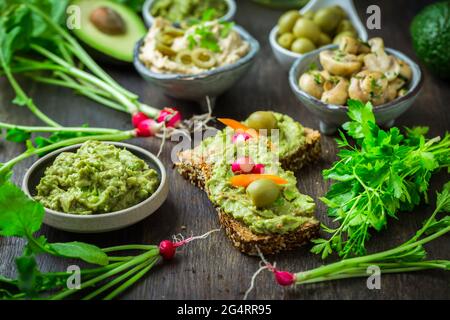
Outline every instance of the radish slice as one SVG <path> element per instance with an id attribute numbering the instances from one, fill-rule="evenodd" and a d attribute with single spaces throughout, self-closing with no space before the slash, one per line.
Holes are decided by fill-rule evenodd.
<path id="1" fill-rule="evenodd" d="M 232 171 L 235 173 L 251 173 L 255 165 L 251 158 L 249 157 L 242 157 L 238 159 L 232 164 Z"/>
<path id="2" fill-rule="evenodd" d="M 245 141 L 249 140 L 252 136 L 249 134 L 245 132 L 238 132 L 234 134 L 232 138 L 232 142 L 236 144 L 245 142 Z"/>
<path id="3" fill-rule="evenodd" d="M 263 174 L 265 172 L 265 168 L 264 164 L 256 164 L 253 168 L 251 173 L 256 174 Z"/>
<path id="4" fill-rule="evenodd" d="M 175 128 L 176 127 L 180 124 L 181 120 L 181 115 L 179 111 L 174 108 L 163 108 L 165 109 L 161 110 L 157 118 L 157 122 L 160 123 L 166 122 L 166 127 L 171 127 Z"/>

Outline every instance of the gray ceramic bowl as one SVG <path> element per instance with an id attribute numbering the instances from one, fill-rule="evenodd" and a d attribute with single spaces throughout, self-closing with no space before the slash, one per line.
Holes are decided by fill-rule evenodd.
<path id="1" fill-rule="evenodd" d="M 173 74 L 156 73 L 148 69 L 139 59 L 139 53 L 143 40 L 142 39 L 136 44 L 134 54 L 134 65 L 136 69 L 143 78 L 151 84 L 161 89 L 164 94 L 176 98 L 186 100 L 197 101 L 200 105 L 205 106 L 205 97 L 209 96 L 213 103 L 217 96 L 219 96 L 225 92 L 247 73 L 254 62 L 257 54 L 260 48 L 258 41 L 242 28 L 235 25 L 234 30 L 238 32 L 242 38 L 250 44 L 250 49 L 248 53 L 234 64 L 227 65 L 195 75 Z"/>
<path id="2" fill-rule="evenodd" d="M 149 27 L 153 24 L 154 17 L 150 12 L 152 6 L 155 1 L 156 0 L 146 0 L 143 5 L 142 12 L 142 13 L 146 26 Z M 236 4 L 234 0 L 224 0 L 224 2 L 226 2 L 228 6 L 228 10 L 226 14 L 218 20 L 225 21 L 229 21 L 233 20 L 234 17 L 236 12 Z"/>
<path id="3" fill-rule="evenodd" d="M 151 153 L 139 147 L 124 143 L 114 142 L 106 142 L 122 148 L 125 148 L 140 158 L 147 162 L 150 167 L 156 170 L 160 179 L 160 184 L 154 194 L 142 202 L 132 207 L 122 210 L 110 213 L 91 215 L 81 215 L 64 213 L 45 208 L 45 212 L 44 223 L 57 229 L 71 232 L 82 233 L 95 233 L 111 231 L 127 227 L 140 221 L 147 217 L 157 210 L 167 198 L 169 188 L 165 168 L 158 158 Z M 41 158 L 32 165 L 25 174 L 22 187 L 25 193 L 31 197 L 36 194 L 36 188 L 47 167 L 51 165 L 56 157 L 62 152 L 75 152 L 82 144 L 78 144 L 57 150 Z"/>
<path id="4" fill-rule="evenodd" d="M 338 48 L 334 45 L 329 45 L 304 55 L 297 60 L 292 67 L 289 74 L 289 81 L 291 89 L 302 104 L 320 120 L 320 131 L 325 134 L 332 134 L 344 123 L 349 120 L 347 116 L 348 107 L 335 105 L 327 104 L 316 98 L 311 96 L 300 89 L 298 84 L 300 75 L 307 71 L 313 62 L 320 67 L 319 56 L 321 51 Z M 421 90 L 423 82 L 422 72 L 419 66 L 408 57 L 398 51 L 391 49 L 386 49 L 387 52 L 403 60 L 408 63 L 412 70 L 412 79 L 409 84 L 408 91 L 405 95 L 388 103 L 374 107 L 374 112 L 378 124 L 388 127 L 392 126 L 396 118 L 409 109 L 418 96 Z"/>

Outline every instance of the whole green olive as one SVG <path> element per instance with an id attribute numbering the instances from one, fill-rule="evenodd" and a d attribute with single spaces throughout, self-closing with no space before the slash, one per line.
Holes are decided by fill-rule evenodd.
<path id="1" fill-rule="evenodd" d="M 283 34 L 278 38 L 278 44 L 284 48 L 288 49 L 290 48 L 292 43 L 295 39 L 294 35 L 292 33 L 288 32 Z"/>
<path id="2" fill-rule="evenodd" d="M 339 24 L 337 28 L 336 33 L 338 34 L 345 31 L 349 31 L 356 32 L 355 28 L 354 27 L 350 21 L 351 20 L 345 19 L 343 19 Z"/>
<path id="3" fill-rule="evenodd" d="M 303 18 L 299 18 L 301 19 L 298 19 L 294 26 L 293 31 L 294 35 L 298 38 L 302 37 L 310 39 L 310 40 L 315 43 L 319 40 L 321 30 L 320 29 L 314 22 L 308 19 Z"/>
<path id="4" fill-rule="evenodd" d="M 301 16 L 307 19 L 312 20 L 314 19 L 315 13 L 313 11 L 309 10 L 307 11 Z"/>
<path id="5" fill-rule="evenodd" d="M 331 43 L 331 39 L 327 34 L 322 32 L 320 35 L 319 40 L 317 44 L 319 45 L 317 46 L 323 46 Z"/>
<path id="6" fill-rule="evenodd" d="M 332 33 L 337 27 L 341 19 L 341 16 L 339 12 L 332 8 L 322 8 L 317 11 L 314 17 L 314 23 L 319 26 L 321 30 L 327 33 Z"/>
<path id="7" fill-rule="evenodd" d="M 277 200 L 280 195 L 280 187 L 276 183 L 269 179 L 259 179 L 254 181 L 247 187 L 246 191 L 252 202 L 256 207 L 260 208 L 267 207 Z"/>
<path id="8" fill-rule="evenodd" d="M 300 14 L 297 10 L 292 10 L 285 13 L 279 18 L 278 23 L 279 30 L 279 34 L 282 34 L 287 32 L 291 32 L 298 18 L 300 18 Z"/>
<path id="9" fill-rule="evenodd" d="M 348 16 L 346 12 L 341 6 L 337 5 L 333 6 L 330 7 L 330 8 L 336 11 L 340 15 L 342 19 L 347 18 L 347 16 Z"/>
<path id="10" fill-rule="evenodd" d="M 357 36 L 355 32 L 349 31 L 345 31 L 336 35 L 333 40 L 333 44 L 339 45 L 343 37 L 348 36 L 355 38 L 357 38 Z"/>
<path id="11" fill-rule="evenodd" d="M 248 117 L 247 122 L 248 126 L 253 129 L 258 130 L 265 129 L 269 132 L 267 133 L 270 134 L 270 130 L 275 129 L 279 126 L 277 124 L 278 122 L 273 113 L 269 111 L 258 111 L 253 113 Z"/>
<path id="12" fill-rule="evenodd" d="M 297 39 L 293 42 L 293 43 L 291 47 L 291 51 L 302 54 L 309 52 L 316 49 L 316 47 L 312 41 L 307 38 L 302 37 Z"/>

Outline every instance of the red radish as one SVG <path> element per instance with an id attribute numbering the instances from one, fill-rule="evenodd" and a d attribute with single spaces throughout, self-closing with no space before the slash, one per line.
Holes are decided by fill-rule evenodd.
<path id="1" fill-rule="evenodd" d="M 242 158 L 238 158 L 232 165 L 232 171 L 235 173 L 251 173 L 255 165 L 251 158 L 249 157 L 240 157 Z"/>
<path id="2" fill-rule="evenodd" d="M 160 242 L 159 247 L 160 253 L 162 257 L 166 260 L 169 260 L 173 258 L 175 254 L 176 250 L 176 247 L 172 241 L 168 240 L 164 240 Z"/>
<path id="3" fill-rule="evenodd" d="M 242 143 L 248 140 L 252 137 L 249 133 L 243 132 L 237 132 L 233 135 L 232 140 L 232 142 L 235 143 Z"/>
<path id="4" fill-rule="evenodd" d="M 179 111 L 174 108 L 163 108 L 165 109 L 161 110 L 157 118 L 157 122 L 161 123 L 165 122 L 166 123 L 166 127 L 176 127 L 180 124 L 181 120 L 181 115 Z"/>
<path id="5" fill-rule="evenodd" d="M 264 164 L 255 164 L 255 165 L 252 170 L 251 173 L 256 174 L 263 174 L 265 172 L 265 168 Z"/>
<path id="6" fill-rule="evenodd" d="M 136 129 L 136 135 L 139 137 L 148 137 L 153 136 L 160 130 L 161 126 L 162 125 L 158 123 L 153 119 L 148 119 L 141 121 Z"/>
<path id="7" fill-rule="evenodd" d="M 134 114 L 133 113 L 132 119 L 132 123 L 135 128 L 138 128 L 138 125 L 143 121 L 149 119 L 149 117 L 145 114 L 142 112 L 138 112 Z"/>
<path id="8" fill-rule="evenodd" d="M 295 283 L 295 274 L 285 271 L 279 271 L 275 269 L 274 268 L 273 272 L 275 276 L 277 283 L 282 286 L 289 286 Z"/>

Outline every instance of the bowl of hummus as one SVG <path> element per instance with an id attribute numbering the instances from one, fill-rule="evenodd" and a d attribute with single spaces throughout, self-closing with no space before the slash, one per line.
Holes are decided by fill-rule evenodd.
<path id="1" fill-rule="evenodd" d="M 134 66 L 143 78 L 153 85 L 157 86 L 167 95 L 175 98 L 200 102 L 202 104 L 208 95 L 212 100 L 226 91 L 248 72 L 254 61 L 260 47 L 258 42 L 247 31 L 231 22 L 217 21 L 219 20 L 201 22 L 185 27 L 177 27 L 169 21 L 162 18 L 156 18 L 146 36 L 136 44 L 134 55 Z"/>
<path id="2" fill-rule="evenodd" d="M 82 144 L 66 147 L 55 151 L 41 158 L 31 166 L 24 177 L 23 186 L 24 192 L 44 206 L 45 212 L 44 223 L 60 230 L 81 233 L 92 233 L 105 232 L 120 229 L 138 222 L 147 217 L 158 209 L 166 199 L 168 194 L 168 186 L 166 173 L 164 167 L 157 157 L 143 149 L 129 144 L 116 142 L 88 141 Z"/>

